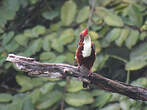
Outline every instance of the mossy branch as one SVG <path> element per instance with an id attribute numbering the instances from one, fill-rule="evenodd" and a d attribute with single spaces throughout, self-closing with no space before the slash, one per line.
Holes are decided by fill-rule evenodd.
<path id="1" fill-rule="evenodd" d="M 77 77 L 76 78 L 86 82 L 90 84 L 92 84 L 104 90 L 116 93 L 120 93 L 121 94 L 129 97 L 135 99 L 140 100 L 147 101 L 147 89 L 135 86 L 112 80 L 102 76 L 96 73 L 92 73 L 92 75 L 90 76 L 86 75 L 88 74 L 85 68 L 83 67 L 80 68 L 80 70 L 75 66 L 70 65 L 66 64 L 61 64 L 45 63 L 41 63 L 34 60 L 36 59 L 32 58 L 24 57 L 15 55 L 13 54 L 9 54 L 6 60 L 16 64 L 17 68 L 22 71 L 28 72 L 28 75 L 35 76 L 47 77 L 52 78 L 59 78 L 64 79 L 69 76 L 73 77 Z"/>

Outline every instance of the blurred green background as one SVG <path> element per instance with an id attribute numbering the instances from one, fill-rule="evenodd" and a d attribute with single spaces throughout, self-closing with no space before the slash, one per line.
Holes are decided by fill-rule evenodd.
<path id="1" fill-rule="evenodd" d="M 18 71 L 16 67 L 11 63 L 4 61 L 9 53 L 25 56 L 32 57 L 41 62 L 62 63 L 73 64 L 75 52 L 80 33 L 87 25 L 88 18 L 90 13 L 90 7 L 93 2 L 86 0 L 1 0 L 0 3 L 0 110 L 147 110 L 147 102 L 140 101 L 136 101 L 125 96 L 114 93 L 106 92 L 92 86 L 90 89 L 83 89 L 82 82 L 72 78 L 66 81 L 64 80 L 44 78 L 34 78 L 28 77 L 25 73 Z M 92 23 L 89 33 L 90 34 L 95 45 L 97 54 L 95 63 L 93 68 L 93 72 L 96 72 L 108 78 L 147 88 L 147 0 L 96 0 L 95 6 L 95 10 L 91 19 Z"/>

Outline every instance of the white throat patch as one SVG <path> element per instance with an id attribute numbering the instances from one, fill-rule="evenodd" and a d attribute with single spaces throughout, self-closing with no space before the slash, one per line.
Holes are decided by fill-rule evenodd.
<path id="1" fill-rule="evenodd" d="M 85 38 L 84 36 L 84 40 L 83 44 L 84 42 L 84 47 L 82 53 L 83 57 L 87 57 L 91 55 L 91 40 L 90 36 L 86 36 Z"/>

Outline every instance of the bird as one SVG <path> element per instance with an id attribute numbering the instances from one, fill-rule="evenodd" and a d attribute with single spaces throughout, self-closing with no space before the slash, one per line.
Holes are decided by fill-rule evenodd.
<path id="1" fill-rule="evenodd" d="M 88 28 L 85 28 L 80 34 L 80 39 L 78 43 L 78 48 L 76 50 L 75 58 L 78 64 L 78 69 L 83 66 L 84 67 L 88 70 L 88 75 L 89 77 L 92 73 L 92 70 L 91 70 L 96 58 L 96 54 L 94 45 L 91 40 L 90 36 L 88 34 Z"/>

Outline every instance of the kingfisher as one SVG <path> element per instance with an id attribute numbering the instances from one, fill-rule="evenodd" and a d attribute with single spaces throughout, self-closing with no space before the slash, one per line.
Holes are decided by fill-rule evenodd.
<path id="1" fill-rule="evenodd" d="M 92 72 L 91 70 L 93 65 L 96 58 L 96 55 L 94 45 L 91 40 L 90 36 L 88 34 L 88 28 L 84 29 L 80 34 L 80 41 L 78 43 L 78 49 L 77 47 L 75 58 L 78 64 L 78 69 L 82 66 L 86 68 L 87 68 L 88 72 L 88 76 L 90 76 Z"/>

